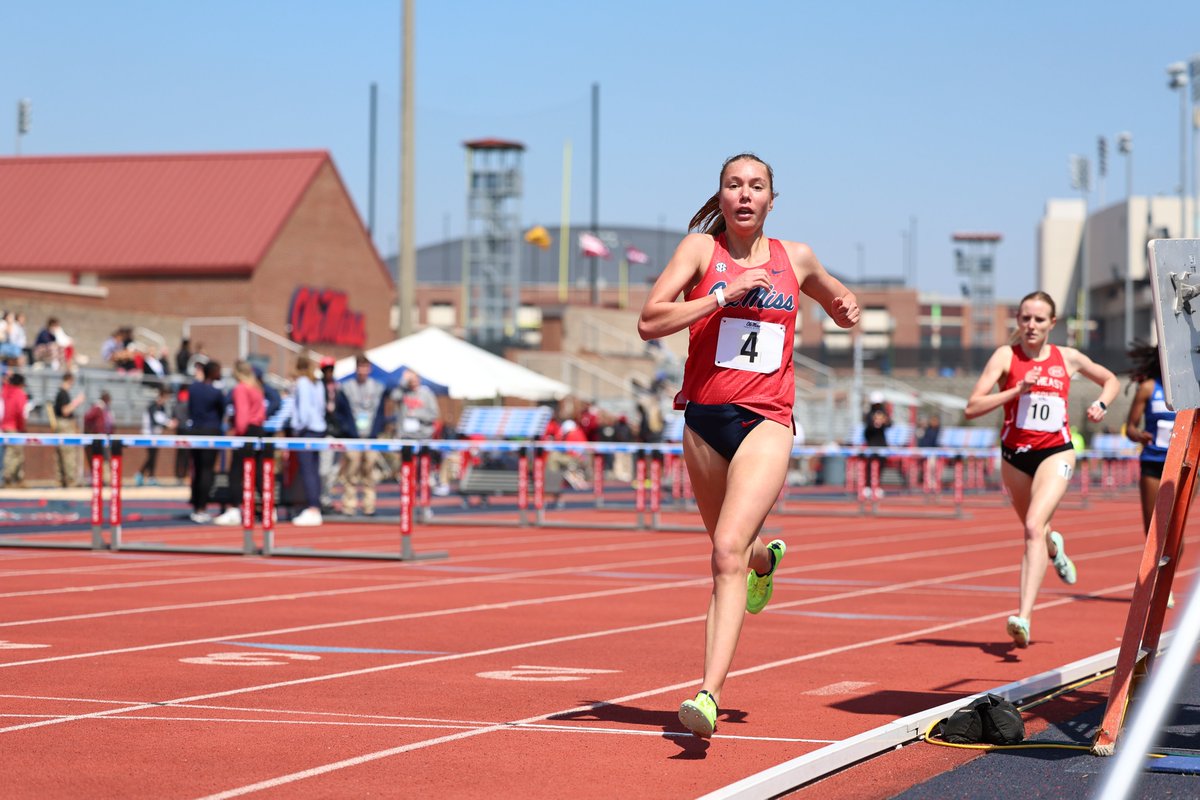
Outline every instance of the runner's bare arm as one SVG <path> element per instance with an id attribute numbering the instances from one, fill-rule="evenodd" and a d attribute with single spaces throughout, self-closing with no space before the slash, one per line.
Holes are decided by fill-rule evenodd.
<path id="1" fill-rule="evenodd" d="M 1144 411 L 1154 390 L 1154 380 L 1148 380 L 1140 383 L 1131 404 L 1126 421 L 1126 432 L 1127 438 L 1136 443 L 1147 444 L 1154 441 L 1154 437 L 1144 428 Z"/>
<path id="2" fill-rule="evenodd" d="M 964 414 L 969 420 L 993 411 L 1032 387 L 1032 382 L 1024 381 L 1008 390 L 993 392 L 1006 375 L 1011 358 L 1011 348 L 1005 346 L 997 349 L 989 359 L 968 400 Z"/>
<path id="3" fill-rule="evenodd" d="M 712 257 L 714 245 L 713 237 L 706 234 L 689 234 L 682 241 L 650 291 L 638 320 L 638 333 L 644 341 L 670 335 L 713 313 L 719 307 L 714 294 L 692 300 L 678 301 L 680 296 L 700 281 Z M 728 283 L 723 292 L 726 303 L 736 302 L 754 288 L 768 289 L 771 284 L 766 269 L 752 269 L 744 272 Z"/>
<path id="4" fill-rule="evenodd" d="M 1094 422 L 1099 422 L 1105 417 L 1107 408 L 1115 398 L 1120 389 L 1120 382 L 1110 370 L 1094 361 L 1085 354 L 1073 348 L 1063 347 L 1064 360 L 1070 374 L 1079 373 L 1101 387 L 1100 395 L 1087 411 L 1088 418 Z"/>
<path id="5" fill-rule="evenodd" d="M 848 328 L 858 323 L 861 313 L 855 295 L 825 269 L 810 247 L 806 244 L 788 241 L 783 243 L 791 261 L 800 289 L 819 303 L 840 328 Z"/>

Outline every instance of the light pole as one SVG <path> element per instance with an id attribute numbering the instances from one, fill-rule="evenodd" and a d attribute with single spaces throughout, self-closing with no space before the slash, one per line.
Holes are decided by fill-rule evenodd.
<path id="1" fill-rule="evenodd" d="M 31 101 L 27 98 L 19 101 L 18 106 L 17 133 L 15 149 L 15 154 L 20 155 L 21 138 L 29 132 L 31 124 Z"/>
<path id="2" fill-rule="evenodd" d="M 1079 287 L 1079 300 L 1077 304 L 1078 321 L 1076 347 L 1086 348 L 1088 341 L 1088 320 L 1090 300 L 1090 278 L 1088 270 L 1088 249 L 1087 244 L 1089 208 L 1089 197 L 1091 184 L 1089 159 L 1084 156 L 1070 155 L 1069 168 L 1072 188 L 1080 191 L 1083 202 L 1083 223 L 1080 236 L 1079 259 L 1080 276 Z"/>
<path id="3" fill-rule="evenodd" d="M 1193 236 L 1200 236 L 1200 136 L 1198 132 L 1200 128 L 1200 53 L 1195 53 L 1189 61 L 1189 71 L 1192 87 L 1192 134 L 1193 168 L 1192 194 L 1193 200 Z"/>
<path id="4" fill-rule="evenodd" d="M 1133 153 L 1132 134 L 1128 132 L 1120 132 L 1117 137 L 1117 144 L 1118 152 L 1125 156 L 1126 166 L 1126 230 L 1130 231 L 1132 188 L 1133 169 L 1132 165 Z M 1127 261 L 1124 286 L 1124 340 L 1127 347 L 1133 342 L 1133 316 L 1134 312 L 1133 303 L 1132 258 L 1128 257 L 1129 247 L 1127 242 Z"/>
<path id="5" fill-rule="evenodd" d="M 1170 78 L 1169 89 L 1178 89 L 1180 98 L 1180 183 L 1179 187 L 1180 209 L 1180 227 L 1179 238 L 1187 238 L 1187 214 L 1186 209 L 1187 187 L 1187 116 L 1188 100 L 1186 90 L 1188 85 L 1187 66 L 1183 61 L 1171 63 L 1166 69 Z"/>

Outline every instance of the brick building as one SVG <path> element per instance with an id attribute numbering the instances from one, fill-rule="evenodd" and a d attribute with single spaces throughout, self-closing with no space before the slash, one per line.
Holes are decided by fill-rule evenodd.
<path id="1" fill-rule="evenodd" d="M 390 341 L 395 288 L 327 151 L 281 152 L 0 158 L 0 307 L 27 311 L 30 338 L 50 315 L 59 316 L 76 341 L 78 351 L 96 360 L 101 342 L 116 326 L 139 326 L 166 341 L 173 352 L 186 329 L 214 357 L 228 364 L 243 346 L 266 362 L 271 372 L 286 373 L 292 353 L 271 341 L 286 341 L 337 357 Z"/>

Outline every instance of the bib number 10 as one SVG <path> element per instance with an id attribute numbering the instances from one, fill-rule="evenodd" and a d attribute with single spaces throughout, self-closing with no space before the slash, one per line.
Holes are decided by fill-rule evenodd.
<path id="1" fill-rule="evenodd" d="M 1059 432 L 1064 427 L 1066 416 L 1065 402 L 1062 396 L 1030 393 L 1021 396 L 1018 407 L 1017 424 L 1021 429 L 1044 432 Z"/>

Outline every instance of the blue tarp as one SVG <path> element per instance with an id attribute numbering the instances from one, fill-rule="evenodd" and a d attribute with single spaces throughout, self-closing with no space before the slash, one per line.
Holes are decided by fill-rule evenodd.
<path id="1" fill-rule="evenodd" d="M 398 385 L 402 375 L 407 368 L 402 366 L 393 371 L 389 372 L 372 362 L 370 376 L 381 383 L 390 391 Z M 420 382 L 430 388 L 436 395 L 445 396 L 449 394 L 448 387 L 420 376 Z M 356 373 L 352 372 L 337 379 L 340 384 L 354 379 Z"/>

